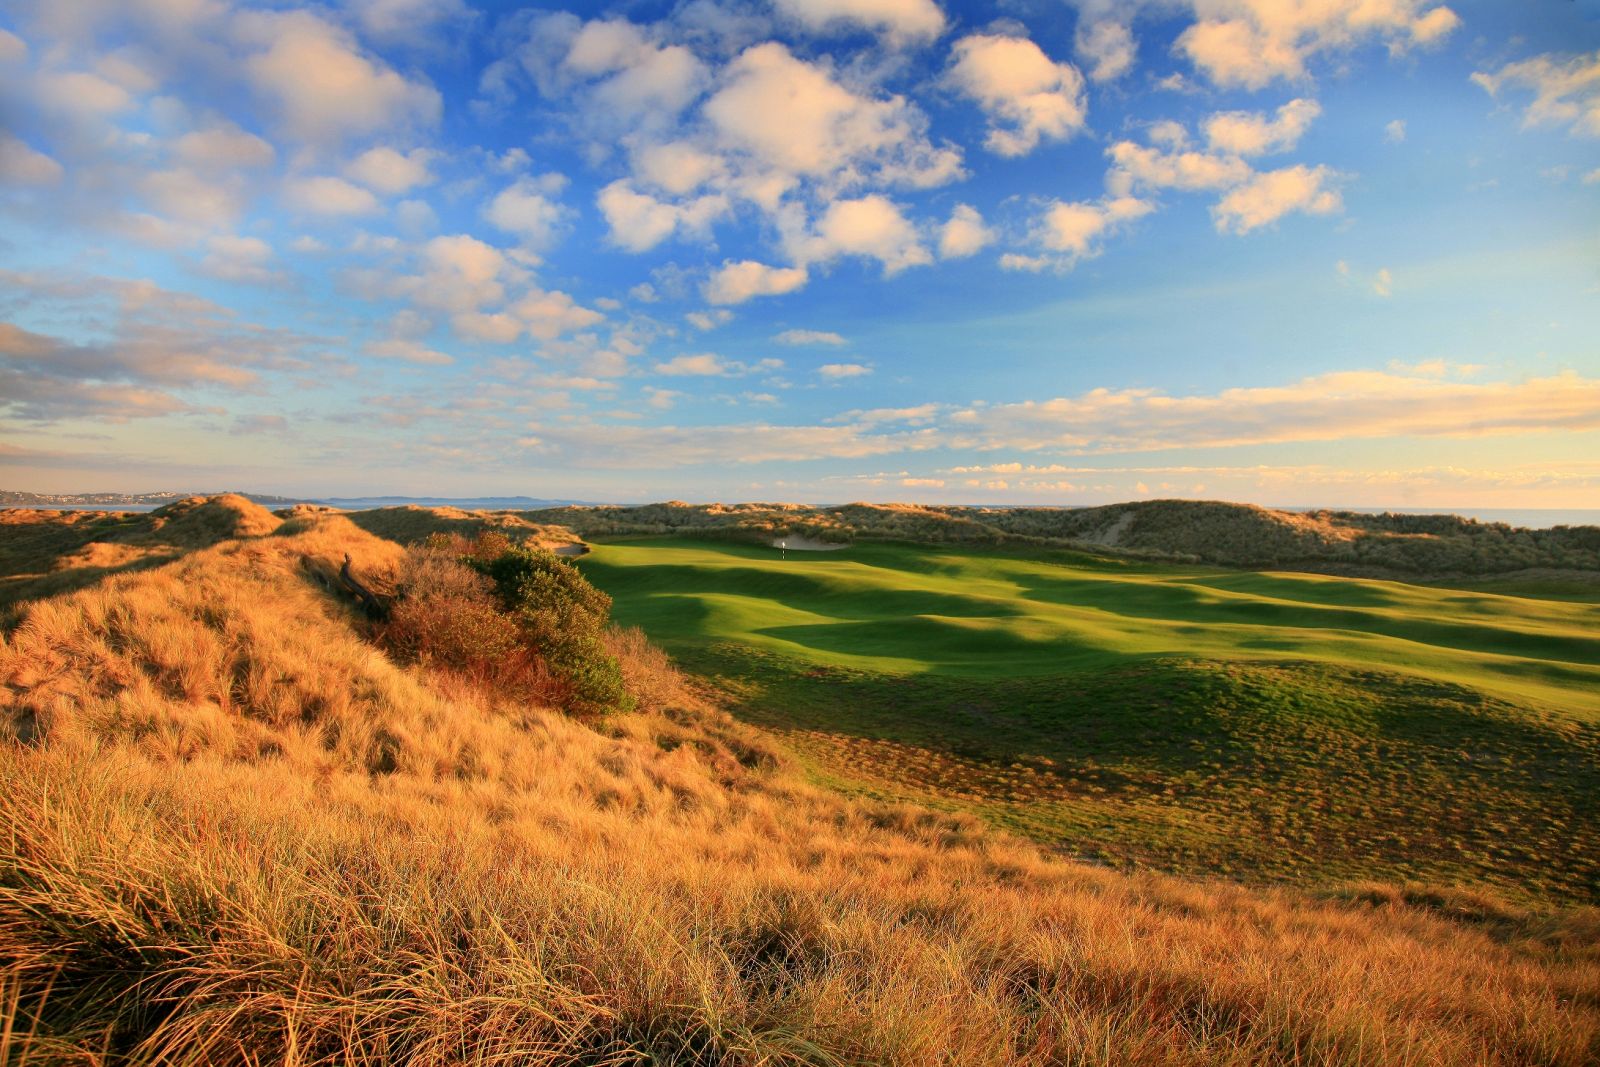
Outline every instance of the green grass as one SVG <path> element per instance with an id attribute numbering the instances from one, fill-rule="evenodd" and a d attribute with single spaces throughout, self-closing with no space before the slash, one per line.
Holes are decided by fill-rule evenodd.
<path id="1" fill-rule="evenodd" d="M 763 547 L 678 541 L 603 544 L 582 566 L 614 598 L 617 621 L 641 627 L 690 669 L 732 692 L 746 717 L 785 731 L 819 776 L 847 790 L 965 810 L 1071 852 L 1117 864 L 1274 879 L 1422 878 L 1498 886 L 1542 896 L 1595 900 L 1600 878 L 1600 606 L 1377 581 L 1152 565 L 1061 552 L 1025 553 L 875 545 L 785 559 Z"/>

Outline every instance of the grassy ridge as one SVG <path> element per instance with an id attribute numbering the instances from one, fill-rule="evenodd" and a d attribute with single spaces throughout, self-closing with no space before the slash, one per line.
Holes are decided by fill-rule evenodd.
<path id="1" fill-rule="evenodd" d="M 1291 879 L 1430 878 L 1591 900 L 1600 888 L 1600 727 L 1595 726 L 1600 673 L 1595 607 L 1367 581 L 1153 566 L 1063 553 L 1014 555 L 879 545 L 804 557 L 745 546 L 660 542 L 601 545 L 583 567 L 615 599 L 618 618 L 642 626 L 689 667 L 734 691 L 752 718 L 790 733 L 828 781 L 866 794 L 966 810 L 1079 855 L 1181 870 Z"/>

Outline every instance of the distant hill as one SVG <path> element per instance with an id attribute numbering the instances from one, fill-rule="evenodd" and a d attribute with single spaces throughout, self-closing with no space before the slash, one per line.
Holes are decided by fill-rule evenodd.
<path id="1" fill-rule="evenodd" d="M 826 541 L 889 540 L 970 545 L 1027 544 L 1103 550 L 1146 558 L 1240 566 L 1414 574 L 1497 574 L 1534 569 L 1600 571 L 1600 526 L 1568 526 L 1531 530 L 1448 515 L 1372 514 L 1330 510 L 1300 513 L 1227 502 L 1158 500 L 1079 508 L 999 508 L 856 503 L 826 507 L 768 503 L 692 505 L 677 501 L 634 507 L 569 507 L 518 512 L 520 518 L 542 525 L 565 525 L 583 537 L 683 534 L 753 540 L 800 534 Z"/>

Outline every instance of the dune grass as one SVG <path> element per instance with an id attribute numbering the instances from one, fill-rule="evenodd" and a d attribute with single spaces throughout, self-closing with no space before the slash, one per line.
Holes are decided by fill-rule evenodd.
<path id="1" fill-rule="evenodd" d="M 1583 1065 L 1600 1053 L 1600 918 L 1593 909 L 1534 908 L 1451 889 L 1369 885 L 1330 895 L 1111 871 L 1060 860 L 962 815 L 839 795 L 808 781 L 763 734 L 704 705 L 635 633 L 610 638 L 640 709 L 591 726 L 382 654 L 356 615 L 311 580 L 314 568 L 349 555 L 364 576 L 398 565 L 401 550 L 333 516 L 312 515 L 26 607 L 0 647 L 0 1064 L 432 1064 L 925 1065 L 1168 1064 Z"/>
<path id="2" fill-rule="evenodd" d="M 745 715 L 788 734 L 826 782 L 867 794 L 968 811 L 1069 852 L 1111 863 L 1299 881 L 1370 877 L 1435 879 L 1587 901 L 1600 894 L 1600 607 L 1363 580 L 1160 566 L 1064 553 L 981 552 L 875 544 L 820 556 L 744 546 L 666 541 L 603 544 L 582 566 L 614 599 L 617 618 L 642 627 L 687 666 L 736 695 Z"/>

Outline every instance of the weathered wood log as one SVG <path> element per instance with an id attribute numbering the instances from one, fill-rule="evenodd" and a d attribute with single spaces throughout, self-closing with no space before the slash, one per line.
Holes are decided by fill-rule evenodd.
<path id="1" fill-rule="evenodd" d="M 360 602 L 370 616 L 380 618 L 387 615 L 387 608 L 378 595 L 355 577 L 351 569 L 352 560 L 350 555 L 346 552 L 339 574 L 339 578 L 344 587 Z"/>

